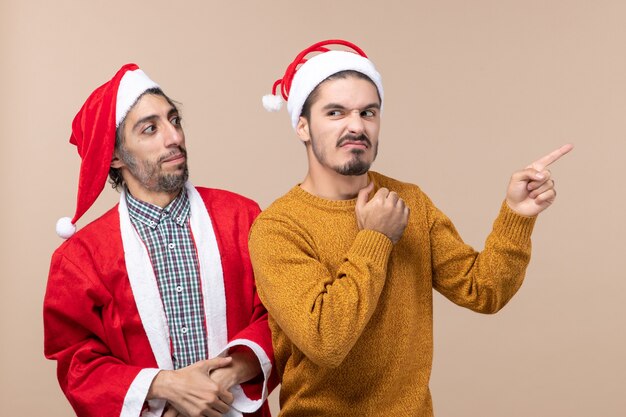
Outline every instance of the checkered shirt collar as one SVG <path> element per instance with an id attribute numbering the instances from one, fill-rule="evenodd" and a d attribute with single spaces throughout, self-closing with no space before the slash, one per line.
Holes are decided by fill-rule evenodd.
<path id="1" fill-rule="evenodd" d="M 153 229 L 157 228 L 160 222 L 169 217 L 177 224 L 183 228 L 189 215 L 190 209 L 190 204 L 186 189 L 184 187 L 180 194 L 167 206 L 163 208 L 157 206 L 137 199 L 132 196 L 128 189 L 126 189 L 126 197 L 129 215 L 136 220 Z"/>

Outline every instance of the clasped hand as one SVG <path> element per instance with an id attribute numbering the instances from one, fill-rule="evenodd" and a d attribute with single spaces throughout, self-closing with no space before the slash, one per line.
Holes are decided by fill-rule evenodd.
<path id="1" fill-rule="evenodd" d="M 164 417 L 175 417 L 179 416 L 190 417 L 198 417 L 203 416 L 218 417 L 228 412 L 233 401 L 233 394 L 226 388 L 221 386 L 209 376 L 212 371 L 228 367 L 232 361 L 230 357 L 213 359 L 200 361 L 187 367 L 172 371 L 161 371 L 154 380 L 147 398 L 162 398 L 169 402 Z"/>

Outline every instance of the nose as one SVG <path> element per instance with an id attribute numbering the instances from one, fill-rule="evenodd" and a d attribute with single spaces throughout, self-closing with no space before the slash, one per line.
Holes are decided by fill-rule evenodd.
<path id="1" fill-rule="evenodd" d="M 349 132 L 353 134 L 358 135 L 364 132 L 364 124 L 361 115 L 360 111 L 355 110 L 349 114 L 347 127 Z"/>
<path id="2" fill-rule="evenodd" d="M 178 146 L 184 143 L 184 133 L 181 126 L 176 126 L 169 123 L 165 131 L 164 140 L 166 147 L 174 146 Z"/>

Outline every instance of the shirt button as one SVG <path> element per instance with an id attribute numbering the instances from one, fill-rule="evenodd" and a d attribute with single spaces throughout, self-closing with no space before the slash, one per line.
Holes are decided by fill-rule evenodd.
<path id="1" fill-rule="evenodd" d="M 155 222 L 154 221 L 150 221 L 149 224 L 150 226 L 154 226 L 155 224 Z"/>
<path id="2" fill-rule="evenodd" d="M 176 245 L 174 244 L 176 243 L 169 243 L 168 246 L 169 249 L 174 249 Z"/>
<path id="3" fill-rule="evenodd" d="M 176 291 L 179 293 L 181 293 L 183 290 L 182 285 L 181 287 L 180 285 L 176 287 Z"/>
<path id="4" fill-rule="evenodd" d="M 180 223 L 182 219 L 181 217 L 177 217 L 176 219 L 177 220 L 175 221 Z"/>
<path id="5" fill-rule="evenodd" d="M 183 334 L 187 333 L 187 329 L 188 330 L 186 326 L 182 326 L 181 331 Z"/>

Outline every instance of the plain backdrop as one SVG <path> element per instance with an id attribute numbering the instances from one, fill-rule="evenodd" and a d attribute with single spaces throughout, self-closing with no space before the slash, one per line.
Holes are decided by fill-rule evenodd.
<path id="1" fill-rule="evenodd" d="M 0 175 L 2 181 L 0 275 L 0 414 L 56 417 L 73 415 L 57 384 L 54 363 L 43 359 L 42 303 L 51 253 L 61 242 L 53 230 L 57 218 L 74 213 L 79 163 L 75 148 L 68 143 L 71 120 L 91 91 L 110 78 L 123 63 L 136 62 L 182 106 L 193 183 L 236 191 L 266 206 L 305 177 L 305 152 L 292 130 L 286 112 L 266 113 L 260 101 L 299 50 L 319 40 L 338 37 L 354 41 L 368 53 L 384 77 L 385 99 L 380 150 L 374 169 L 402 180 L 419 184 L 453 221 L 467 242 L 480 249 L 499 209 L 510 174 L 564 143 L 575 143 L 576 149 L 552 167 L 559 195 L 555 204 L 539 218 L 533 237 L 533 255 L 526 279 L 517 296 L 496 316 L 484 316 L 456 307 L 439 295 L 435 297 L 435 355 L 431 385 L 436 416 L 515 417 L 519 416 L 624 417 L 626 408 L 626 291 L 625 198 L 626 72 L 626 1 L 551 0 L 314 1 L 81 1 L 77 0 L 35 1 L 0 0 L 1 130 Z M 78 226 L 83 226 L 117 202 L 118 194 L 108 187 Z M 271 404 L 277 409 L 276 393 Z"/>

